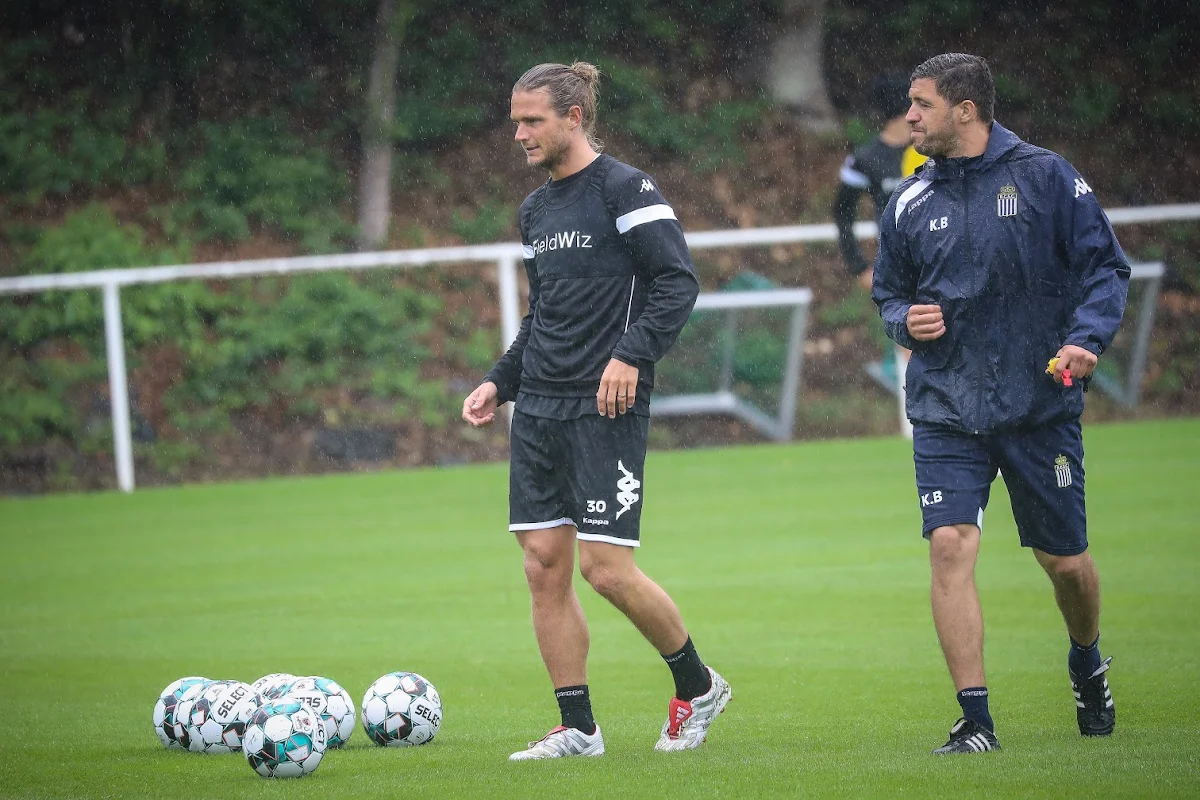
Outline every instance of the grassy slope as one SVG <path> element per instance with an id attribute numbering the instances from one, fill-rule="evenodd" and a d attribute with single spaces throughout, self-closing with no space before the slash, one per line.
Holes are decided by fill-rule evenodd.
<path id="1" fill-rule="evenodd" d="M 609 754 L 596 761 L 509 765 L 505 755 L 556 722 L 556 715 L 529 625 L 519 552 L 505 532 L 506 471 L 503 465 L 274 481 L 0 502 L 0 796 L 249 797 L 479 796 L 854 795 L 952 795 L 968 788 L 1009 796 L 1190 794 L 1200 779 L 1194 740 L 1200 732 L 1200 548 L 1194 488 L 1200 478 L 1200 420 L 1088 428 L 1091 537 L 1105 584 L 1104 650 L 1116 656 L 1112 678 L 1121 715 L 1112 740 L 1081 741 L 1076 732 L 1065 671 L 1065 637 L 1045 578 L 1018 545 L 1003 491 L 994 493 L 979 571 L 988 631 L 989 682 L 1004 752 L 983 758 L 931 759 L 957 712 L 928 615 L 926 562 L 905 442 L 870 440 L 655 454 L 650 460 L 641 565 L 677 599 L 703 655 L 732 681 L 736 698 L 702 750 L 669 758 L 650 752 L 671 690 L 667 670 L 622 617 L 580 587 L 592 627 L 591 687 Z M 185 673 L 248 680 L 273 671 L 326 674 L 345 684 L 357 702 L 372 679 L 395 668 L 420 671 L 436 683 L 446 703 L 444 728 L 434 745 L 407 751 L 377 750 L 358 729 L 346 750 L 330 754 L 312 779 L 275 784 L 257 779 L 241 758 L 162 751 L 149 727 L 150 710 L 159 688 Z"/>

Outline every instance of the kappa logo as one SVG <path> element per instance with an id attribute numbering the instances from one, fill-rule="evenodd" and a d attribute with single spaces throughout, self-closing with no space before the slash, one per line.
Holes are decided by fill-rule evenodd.
<path id="1" fill-rule="evenodd" d="M 616 483 L 619 490 L 616 498 L 622 507 L 615 515 L 615 519 L 619 519 L 635 503 L 640 499 L 636 491 L 641 486 L 641 482 L 634 478 L 633 474 L 624 467 L 622 461 L 618 461 L 618 468 L 624 476 Z"/>
<path id="2" fill-rule="evenodd" d="M 908 211 L 911 212 L 924 203 L 935 194 L 935 190 L 931 189 L 908 206 Z"/>
<path id="3" fill-rule="evenodd" d="M 1092 192 L 1092 190 L 1088 184 L 1081 178 L 1076 178 L 1074 181 L 1075 194 L 1074 195 L 1075 199 Z"/>
<path id="4" fill-rule="evenodd" d="M 1054 461 L 1054 466 L 1057 485 L 1060 489 L 1068 487 L 1072 484 L 1072 478 L 1069 461 L 1065 455 L 1059 454 Z"/>
<path id="5" fill-rule="evenodd" d="M 643 179 L 639 193 L 641 193 L 654 190 L 654 187 L 652 183 L 649 179 Z"/>

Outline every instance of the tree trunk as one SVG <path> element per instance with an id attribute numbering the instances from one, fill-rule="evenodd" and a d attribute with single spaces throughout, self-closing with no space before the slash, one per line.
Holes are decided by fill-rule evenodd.
<path id="1" fill-rule="evenodd" d="M 390 212 L 392 149 L 392 131 L 394 123 L 396 92 L 396 74 L 400 48 L 407 25 L 415 14 L 416 3 L 409 0 L 380 0 L 375 47 L 370 70 L 362 135 L 363 153 L 359 181 L 359 247 L 363 250 L 376 249 L 386 242 Z"/>
<path id="2" fill-rule="evenodd" d="M 823 64 L 823 16 L 825 9 L 825 0 L 784 0 L 778 32 L 772 41 L 767 69 L 767 85 L 772 97 L 787 106 L 810 128 L 823 131 L 837 129 L 837 123 L 824 81 Z"/>

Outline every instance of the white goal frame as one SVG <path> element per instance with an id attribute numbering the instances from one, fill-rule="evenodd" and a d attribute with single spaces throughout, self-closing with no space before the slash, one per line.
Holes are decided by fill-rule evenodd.
<path id="1" fill-rule="evenodd" d="M 771 439 L 785 441 L 792 438 L 803 362 L 803 345 L 806 334 L 812 291 L 805 288 L 703 293 L 698 297 L 694 311 L 721 310 L 725 312 L 724 336 L 717 386 L 714 392 L 652 397 L 650 408 L 652 415 L 662 416 L 725 413 L 742 420 Z M 771 416 L 736 394 L 733 385 L 733 370 L 739 310 L 770 307 L 791 307 L 780 401 L 775 415 Z"/>

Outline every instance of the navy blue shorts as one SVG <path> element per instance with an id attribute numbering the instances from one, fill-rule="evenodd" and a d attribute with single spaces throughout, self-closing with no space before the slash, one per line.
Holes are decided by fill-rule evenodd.
<path id="1" fill-rule="evenodd" d="M 998 473 L 1004 477 L 1021 544 L 1054 555 L 1076 555 L 1087 549 L 1082 432 L 1077 418 L 1022 431 L 991 434 L 971 434 L 938 425 L 915 422 L 913 439 L 916 480 L 923 519 L 923 534 L 927 539 L 936 527 L 971 523 L 981 528 L 992 482 Z"/>
<path id="2" fill-rule="evenodd" d="M 592 413 L 575 419 L 557 420 L 533 416 L 515 410 L 510 433 L 510 532 L 569 526 L 576 527 L 578 539 L 635 547 L 639 546 L 644 473 L 650 418 L 629 413 L 611 419 Z"/>

